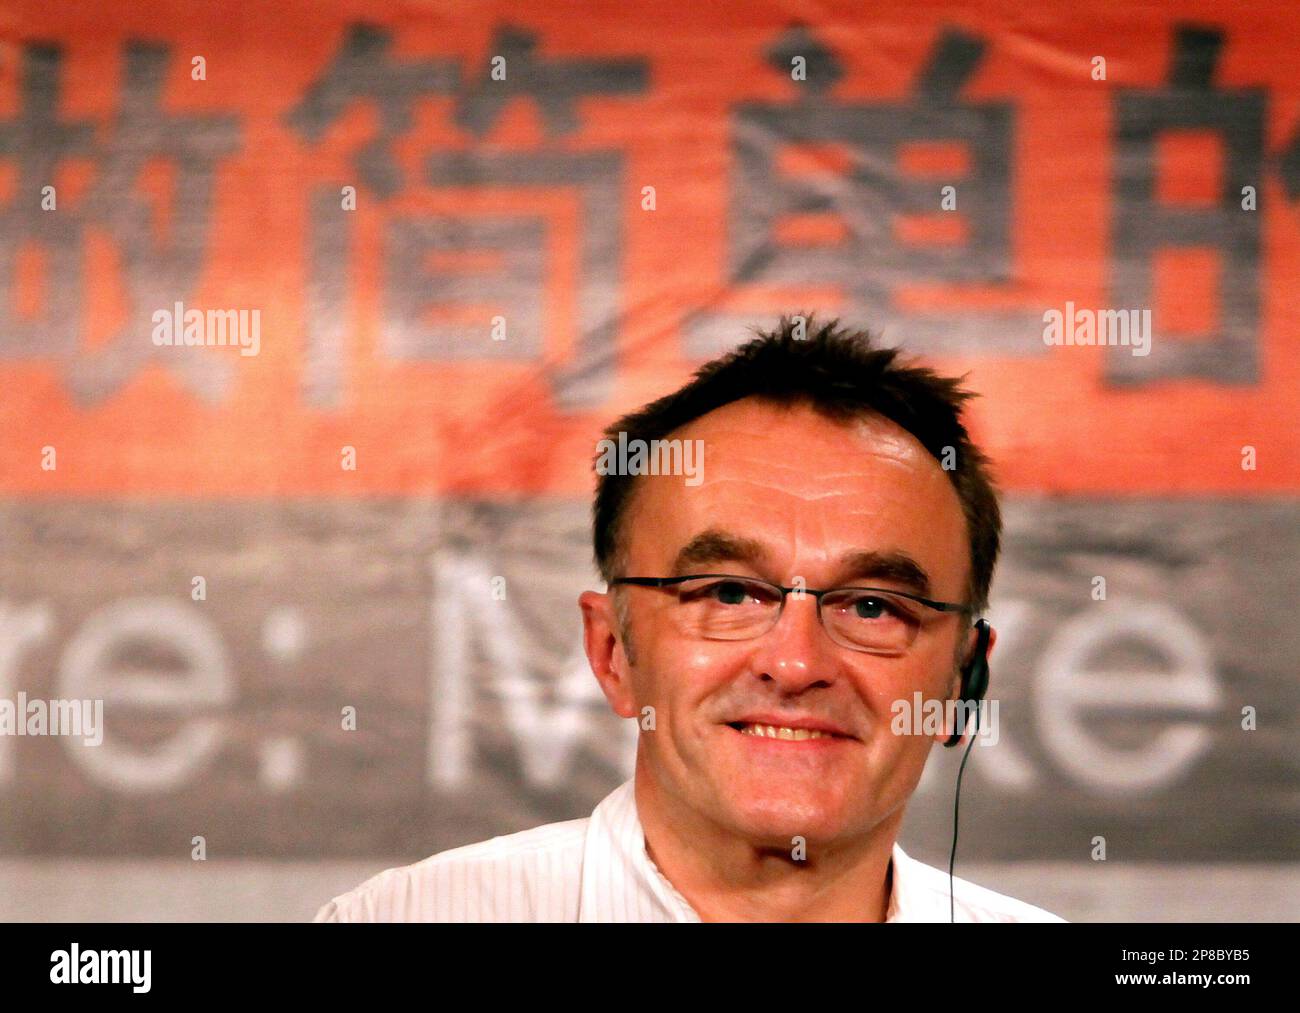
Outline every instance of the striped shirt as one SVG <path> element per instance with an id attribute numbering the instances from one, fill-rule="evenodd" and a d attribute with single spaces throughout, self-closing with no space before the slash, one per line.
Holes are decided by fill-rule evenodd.
<path id="1" fill-rule="evenodd" d="M 412 865 L 386 870 L 323 905 L 313 920 L 317 922 L 700 922 L 700 917 L 648 857 L 631 779 L 600 801 L 590 817 L 551 824 L 439 853 Z M 947 873 L 910 858 L 896 843 L 892 850 L 892 887 L 886 922 L 949 921 L 949 882 Z M 968 922 L 1064 922 L 1064 918 L 957 878 L 953 880 L 956 921 Z"/>

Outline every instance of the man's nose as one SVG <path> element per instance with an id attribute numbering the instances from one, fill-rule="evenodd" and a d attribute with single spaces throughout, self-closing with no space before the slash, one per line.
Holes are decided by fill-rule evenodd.
<path id="1" fill-rule="evenodd" d="M 756 675 L 777 683 L 782 690 L 793 693 L 817 685 L 829 686 L 834 680 L 835 656 L 836 647 L 822 627 L 819 617 L 819 601 L 814 595 L 789 593 L 777 624 L 761 640 L 753 659 Z"/>

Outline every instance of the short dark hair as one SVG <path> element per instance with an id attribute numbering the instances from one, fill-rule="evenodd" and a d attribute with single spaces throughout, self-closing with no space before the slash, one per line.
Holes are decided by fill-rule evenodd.
<path id="1" fill-rule="evenodd" d="M 846 329 L 837 318 L 818 324 L 811 315 L 784 315 L 772 331 L 751 328 L 757 335 L 734 350 L 705 364 L 684 387 L 616 420 L 604 433 L 616 443 L 620 432 L 629 440 L 660 440 L 718 407 L 750 396 L 785 407 L 804 403 L 832 420 L 845 422 L 874 413 L 886 417 L 911 434 L 942 464 L 946 451 L 953 462 L 948 474 L 960 499 L 968 531 L 971 568 L 966 601 L 977 615 L 985 610 L 1000 547 L 1002 522 L 998 496 L 987 457 L 971 442 L 961 417 L 965 402 L 976 395 L 960 385 L 967 377 L 944 377 L 929 369 L 899 359 L 900 349 L 876 347 L 870 331 Z M 606 583 L 622 574 L 627 549 L 622 526 L 634 489 L 635 475 L 606 473 L 599 468 L 593 508 L 593 537 L 596 566 Z"/>

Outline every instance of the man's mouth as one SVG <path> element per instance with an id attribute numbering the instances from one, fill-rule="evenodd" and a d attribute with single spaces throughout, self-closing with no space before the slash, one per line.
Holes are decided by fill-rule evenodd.
<path id="1" fill-rule="evenodd" d="M 800 727 L 747 721 L 728 722 L 730 727 L 744 735 L 787 741 L 804 741 L 816 739 L 850 739 L 853 737 L 828 728 Z"/>

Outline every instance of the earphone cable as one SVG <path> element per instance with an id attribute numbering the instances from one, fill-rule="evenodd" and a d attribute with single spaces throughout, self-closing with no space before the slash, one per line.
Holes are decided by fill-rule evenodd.
<path id="1" fill-rule="evenodd" d="M 979 727 L 979 704 L 977 703 L 975 710 L 974 729 L 962 759 L 957 778 L 954 802 L 953 835 L 949 865 L 950 923 L 955 923 L 955 903 L 953 893 L 953 878 L 958 836 L 959 804 L 962 775 L 976 739 Z"/>

